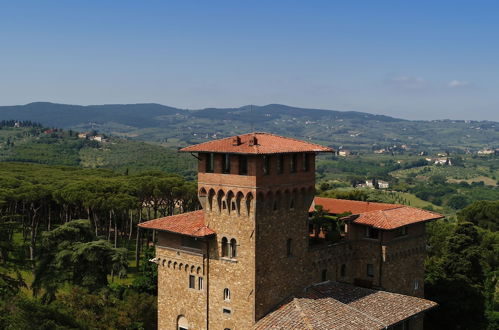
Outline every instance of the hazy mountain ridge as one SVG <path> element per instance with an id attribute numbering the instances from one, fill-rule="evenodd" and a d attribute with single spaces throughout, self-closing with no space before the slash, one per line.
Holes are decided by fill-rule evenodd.
<path id="1" fill-rule="evenodd" d="M 485 147 L 499 147 L 499 123 L 491 121 L 440 120 L 424 121 L 414 121 L 360 112 L 300 108 L 277 104 L 271 104 L 263 106 L 244 106 L 237 108 L 208 108 L 200 110 L 186 110 L 152 103 L 140 104 L 121 104 L 80 106 L 40 102 L 19 106 L 0 106 L 0 119 L 31 120 L 45 125 L 81 131 L 95 129 L 102 132 L 154 141 L 168 141 L 169 145 L 179 146 L 251 131 L 264 131 L 311 140 L 335 146 L 341 145 L 354 149 L 375 148 L 406 144 L 418 149 L 431 148 L 440 148 L 479 149 Z"/>

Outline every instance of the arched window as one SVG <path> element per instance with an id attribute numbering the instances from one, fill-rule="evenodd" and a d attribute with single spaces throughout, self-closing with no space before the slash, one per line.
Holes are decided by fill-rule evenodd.
<path id="1" fill-rule="evenodd" d="M 182 315 L 179 315 L 177 319 L 177 330 L 188 330 L 189 328 L 187 319 Z"/>
<path id="2" fill-rule="evenodd" d="M 241 213 L 241 202 L 244 197 L 243 193 L 242 192 L 238 192 L 236 196 L 236 204 L 237 214 L 240 215 Z"/>
<path id="3" fill-rule="evenodd" d="M 237 256 L 237 243 L 235 239 L 233 237 L 230 242 L 230 257 L 232 258 L 236 258 Z"/>
<path id="4" fill-rule="evenodd" d="M 208 206 L 210 211 L 214 210 L 213 209 L 213 202 L 215 195 L 215 191 L 212 189 L 211 188 L 208 194 Z"/>
<path id="5" fill-rule="evenodd" d="M 228 241 L 226 237 L 223 237 L 221 241 L 222 258 L 223 257 L 227 257 L 229 256 L 229 252 Z"/>
<path id="6" fill-rule="evenodd" d="M 226 208 L 226 204 L 224 198 L 225 200 L 225 193 L 221 190 L 219 190 L 217 195 L 217 199 L 218 211 L 221 212 L 222 210 L 222 209 Z"/>
<path id="7" fill-rule="evenodd" d="M 246 196 L 246 211 L 248 216 L 250 215 L 252 203 L 253 197 L 254 196 L 250 193 L 249 192 Z"/>
<path id="8" fill-rule="evenodd" d="M 227 206 L 229 214 L 230 214 L 232 210 L 235 210 L 234 193 L 231 191 L 229 191 L 226 198 Z"/>
<path id="9" fill-rule="evenodd" d="M 230 301 L 231 298 L 230 294 L 230 290 L 227 288 L 225 288 L 223 292 L 224 297 L 224 301 Z"/>
<path id="10" fill-rule="evenodd" d="M 344 264 L 342 264 L 340 270 L 340 275 L 341 277 L 345 277 L 346 275 L 346 265 Z"/>

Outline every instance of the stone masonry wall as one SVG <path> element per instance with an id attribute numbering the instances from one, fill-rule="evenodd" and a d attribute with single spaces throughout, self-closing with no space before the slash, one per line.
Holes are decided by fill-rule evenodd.
<path id="1" fill-rule="evenodd" d="M 205 274 L 205 266 L 206 262 L 202 252 L 198 253 L 167 247 L 166 246 L 176 244 L 167 238 L 173 238 L 165 233 L 158 233 L 159 240 L 156 250 L 156 258 L 158 258 L 158 328 L 162 330 L 177 330 L 177 320 L 181 315 L 187 318 L 189 325 L 193 329 L 206 329 L 207 303 L 207 296 Z M 195 289 L 189 288 L 189 275 L 195 276 Z M 203 278 L 203 289 L 198 289 L 199 277 Z"/>

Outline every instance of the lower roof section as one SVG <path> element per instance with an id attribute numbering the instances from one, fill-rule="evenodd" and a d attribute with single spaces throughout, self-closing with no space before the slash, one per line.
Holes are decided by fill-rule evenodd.
<path id="1" fill-rule="evenodd" d="M 205 237 L 215 235 L 216 233 L 205 225 L 205 214 L 204 210 L 198 210 L 196 211 L 188 212 L 176 215 L 159 218 L 141 223 L 138 226 L 144 229 L 149 229 L 169 232 L 194 237 Z"/>
<path id="2" fill-rule="evenodd" d="M 292 297 L 275 311 L 270 313 L 256 323 L 254 328 L 259 330 L 268 329 L 350 329 L 354 330 L 371 329 L 384 329 L 437 306 L 435 302 L 420 298 L 359 287 L 348 284 L 329 281 L 317 284 L 307 288 L 303 294 Z"/>

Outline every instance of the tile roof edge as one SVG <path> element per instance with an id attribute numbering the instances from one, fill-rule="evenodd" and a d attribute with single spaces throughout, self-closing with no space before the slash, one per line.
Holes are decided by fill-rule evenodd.
<path id="1" fill-rule="evenodd" d="M 177 151 L 180 152 L 197 152 L 199 151 L 195 151 L 185 150 L 185 149 L 196 146 L 211 142 L 219 141 L 229 139 L 237 136 L 248 135 L 254 135 L 258 134 L 263 135 L 268 135 L 280 138 L 290 139 L 291 140 L 302 143 L 306 143 L 314 146 L 326 149 L 330 149 L 327 151 L 314 151 L 317 152 L 332 152 L 336 151 L 333 148 L 325 146 L 315 143 L 308 142 L 294 138 L 283 136 L 277 135 L 272 133 L 262 132 L 249 132 L 251 133 L 247 133 L 235 135 L 215 140 L 212 140 L 195 144 L 188 146 L 182 148 Z M 258 152 L 258 145 L 253 146 L 256 147 L 256 148 Z M 294 153 L 292 152 L 282 152 L 285 153 Z M 213 152 L 216 153 L 224 153 L 222 152 Z M 237 152 L 232 152 L 235 153 L 239 153 Z"/>

